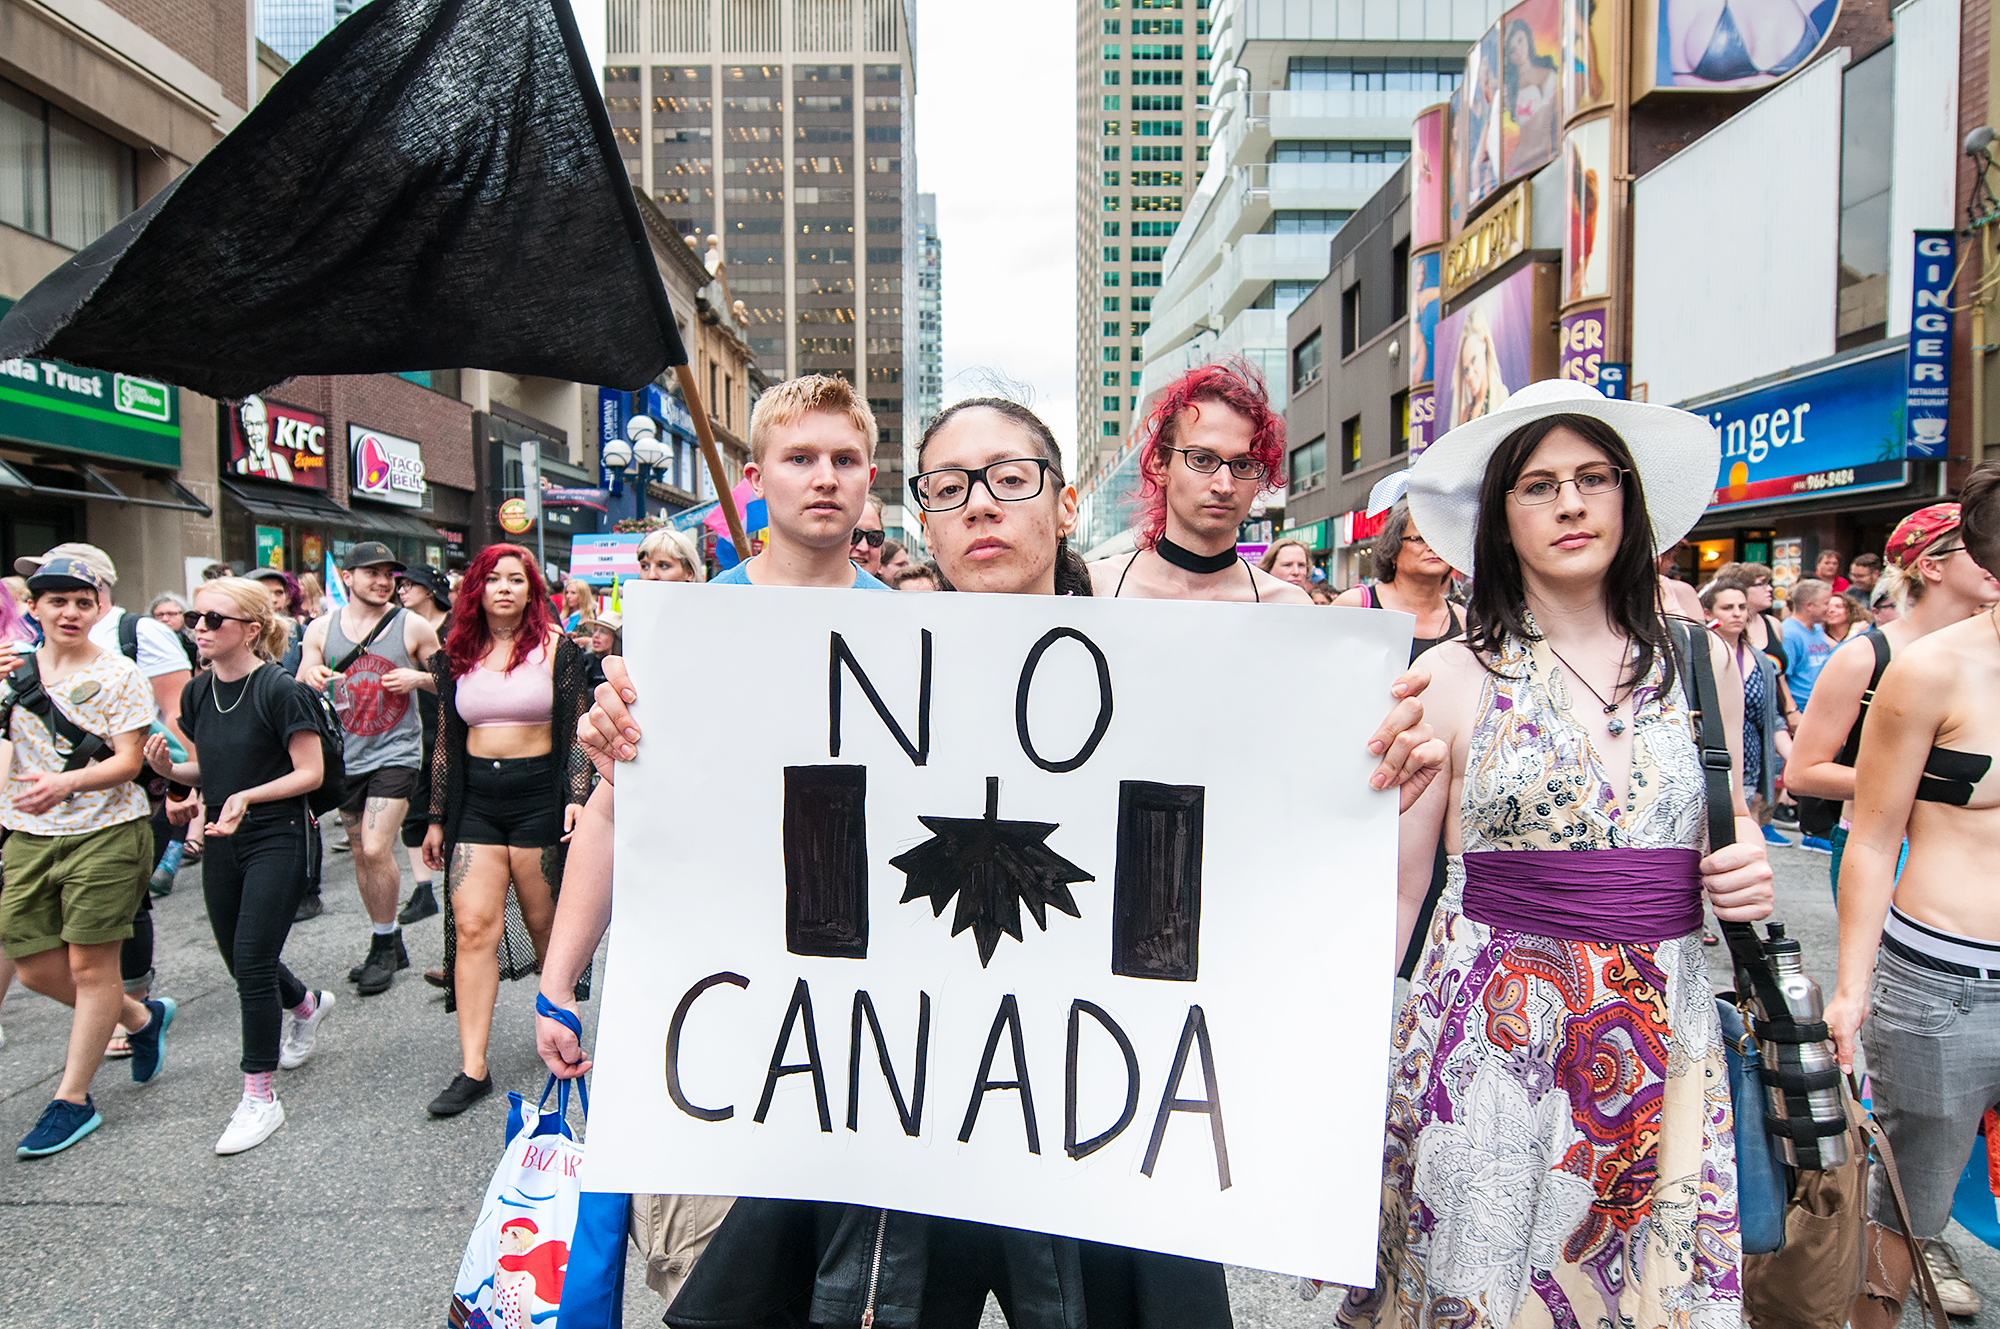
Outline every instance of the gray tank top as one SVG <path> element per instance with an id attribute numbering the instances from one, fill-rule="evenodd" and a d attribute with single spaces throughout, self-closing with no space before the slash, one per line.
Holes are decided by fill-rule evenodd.
<path id="1" fill-rule="evenodd" d="M 417 667 L 405 644 L 405 609 L 391 608 L 392 621 L 344 673 L 345 705 L 339 708 L 345 736 L 343 749 L 346 773 L 351 777 L 389 767 L 422 768 L 423 762 L 420 714 L 412 693 L 396 694 L 381 688 L 381 676 L 397 668 Z M 342 612 L 337 610 L 329 616 L 324 659 L 330 667 L 345 658 L 357 645 L 342 632 Z"/>

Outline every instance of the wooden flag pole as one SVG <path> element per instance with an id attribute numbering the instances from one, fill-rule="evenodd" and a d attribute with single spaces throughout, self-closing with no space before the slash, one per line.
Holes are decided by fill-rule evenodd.
<path id="1" fill-rule="evenodd" d="M 737 553 L 739 561 L 748 560 L 752 553 L 710 425 L 707 411 L 698 390 L 691 365 L 676 365 L 677 378 L 693 419 L 694 427 Z"/>

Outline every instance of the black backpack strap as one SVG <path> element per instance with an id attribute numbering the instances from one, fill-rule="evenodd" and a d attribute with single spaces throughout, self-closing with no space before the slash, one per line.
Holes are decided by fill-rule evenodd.
<path id="1" fill-rule="evenodd" d="M 5 719 L 10 724 L 14 705 L 27 710 L 41 720 L 57 741 L 58 751 L 65 742 L 70 748 L 64 767 L 64 771 L 75 771 L 110 753 L 111 747 L 108 741 L 79 727 L 56 706 L 40 680 L 36 658 L 29 655 L 16 670 L 11 680 L 13 699 L 6 708 Z"/>
<path id="2" fill-rule="evenodd" d="M 344 674 L 388 628 L 392 622 L 398 621 L 404 612 L 402 608 L 392 606 L 389 611 L 351 652 L 346 655 L 339 664 L 332 666 L 332 671 L 337 674 Z"/>
<path id="3" fill-rule="evenodd" d="M 1851 768 L 1856 764 L 1863 726 L 1876 690 L 1890 662 L 1892 649 L 1886 636 L 1879 627 L 1870 627 L 1865 634 L 1873 649 L 1875 660 L 1869 684 L 1862 696 L 1856 718 L 1836 759 L 1837 764 Z"/>
<path id="4" fill-rule="evenodd" d="M 118 625 L 117 632 L 121 653 L 127 658 L 136 663 L 139 656 L 138 637 L 139 631 L 138 616 L 128 611 L 121 614 Z"/>

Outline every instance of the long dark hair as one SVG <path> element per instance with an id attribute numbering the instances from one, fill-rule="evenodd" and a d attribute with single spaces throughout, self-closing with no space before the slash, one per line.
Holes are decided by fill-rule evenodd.
<path id="1" fill-rule="evenodd" d="M 1624 526 L 1620 543 L 1603 580 L 1610 621 L 1637 646 L 1630 681 L 1644 680 L 1658 656 L 1672 649 L 1659 609 L 1660 589 L 1654 553 L 1654 536 L 1640 478 L 1630 450 L 1614 430 L 1592 416 L 1560 413 L 1533 421 L 1508 436 L 1491 456 L 1481 485 L 1468 642 L 1490 672 L 1499 673 L 1492 663 L 1510 636 L 1524 641 L 1540 639 L 1528 624 L 1523 577 L 1519 560 L 1509 539 L 1507 506 L 1510 493 L 1531 455 L 1548 433 L 1565 426 L 1604 452 L 1609 462 L 1627 472 L 1619 489 Z"/>
<path id="2" fill-rule="evenodd" d="M 1067 484 L 1057 443 L 1047 425 L 1028 407 L 1004 398 L 982 397 L 961 400 L 946 408 L 931 420 L 920 441 L 917 454 L 919 470 L 923 467 L 923 456 L 936 434 L 960 412 L 975 408 L 991 409 L 1021 427 L 1035 439 L 1049 465 L 1049 478 L 1058 489 Z M 1066 537 L 1058 537 L 1055 560 L 1055 590 L 1058 595 L 1092 596 L 1092 585 L 1087 566 Z M 943 591 L 955 590 L 939 566 L 936 570 Z"/>
<path id="3" fill-rule="evenodd" d="M 462 582 L 463 592 L 456 604 L 445 643 L 453 678 L 462 677 L 479 666 L 493 643 L 484 605 L 483 591 L 486 580 L 503 557 L 518 558 L 527 576 L 528 592 L 522 623 L 515 637 L 506 673 L 518 668 L 535 649 L 543 645 L 553 624 L 547 585 L 534 557 L 521 546 L 505 543 L 485 546 L 474 556 Z"/>

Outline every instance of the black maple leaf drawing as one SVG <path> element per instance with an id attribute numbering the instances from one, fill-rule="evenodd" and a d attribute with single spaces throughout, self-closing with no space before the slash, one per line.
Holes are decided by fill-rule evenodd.
<path id="1" fill-rule="evenodd" d="M 932 838 L 889 861 L 909 878 L 901 903 L 929 897 L 935 916 L 941 916 L 955 894 L 958 898 L 950 935 L 973 929 L 983 968 L 989 963 L 1003 931 L 1018 941 L 1023 940 L 1020 905 L 1025 902 L 1040 929 L 1047 931 L 1047 908 L 1052 907 L 1075 918 L 1082 917 L 1067 883 L 1095 881 L 1093 876 L 1043 844 L 1058 824 L 997 819 L 998 777 L 988 777 L 984 818 L 918 817 L 933 833 Z"/>

